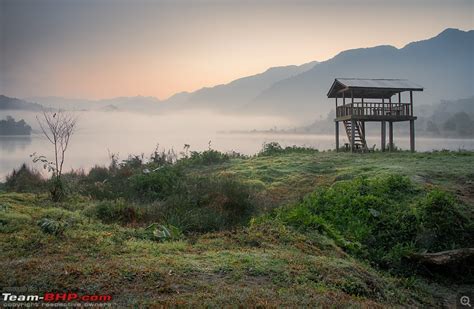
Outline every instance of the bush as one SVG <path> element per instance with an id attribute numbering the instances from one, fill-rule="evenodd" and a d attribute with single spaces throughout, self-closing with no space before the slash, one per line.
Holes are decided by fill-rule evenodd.
<path id="1" fill-rule="evenodd" d="M 140 173 L 135 175 L 130 178 L 129 184 L 132 191 L 133 197 L 143 201 L 151 201 L 164 199 L 166 197 L 178 192 L 182 182 L 183 176 L 180 168 L 176 166 L 161 166 L 158 170 L 146 173 Z"/>
<path id="2" fill-rule="evenodd" d="M 181 239 L 183 235 L 181 230 L 175 226 L 169 225 L 168 226 L 156 224 L 152 224 L 145 229 L 147 231 L 152 231 L 153 235 L 153 238 L 158 240 L 161 241 L 176 241 Z"/>
<path id="3" fill-rule="evenodd" d="M 461 247 L 474 247 L 474 219 L 471 212 L 471 218 L 468 217 L 469 211 L 455 200 L 453 196 L 445 192 L 438 190 L 432 190 L 420 203 L 420 218 L 421 224 L 420 229 L 420 233 L 417 240 L 420 246 L 430 251 L 437 251 L 448 250 Z"/>
<path id="4" fill-rule="evenodd" d="M 308 147 L 303 147 L 294 145 L 292 146 L 288 146 L 284 148 L 277 142 L 271 142 L 267 143 L 264 143 L 262 149 L 258 154 L 260 156 L 271 156 L 286 153 L 310 153 L 319 152 L 317 151 L 319 150 Z"/>
<path id="5" fill-rule="evenodd" d="M 45 191 L 46 187 L 46 182 L 38 171 L 34 169 L 29 168 L 26 164 L 22 164 L 20 168 L 16 170 L 13 170 L 11 174 L 7 175 L 5 185 L 5 190 L 12 192 L 21 192 L 36 193 L 40 192 Z"/>
<path id="6" fill-rule="evenodd" d="M 64 232 L 67 226 L 67 224 L 56 220 L 47 218 L 44 218 L 38 221 L 38 225 L 43 232 L 49 234 L 51 234 L 57 236 L 63 235 Z"/>
<path id="7" fill-rule="evenodd" d="M 301 203 L 293 207 L 279 209 L 276 214 L 281 221 L 300 230 L 315 230 L 323 233 L 334 239 L 336 243 L 361 258 L 368 259 L 379 266 L 399 269 L 403 268 L 402 258 L 416 251 L 436 251 L 464 247 L 473 245 L 474 231 L 472 221 L 468 219 L 468 209 L 463 207 L 450 194 L 436 190 L 426 193 L 414 185 L 408 178 L 394 175 L 370 179 L 364 178 L 337 182 L 332 187 L 318 190 L 310 195 Z"/>
<path id="8" fill-rule="evenodd" d="M 257 209 L 254 197 L 255 189 L 251 186 L 242 182 L 233 176 L 227 176 L 207 177 L 196 177 L 187 179 L 183 187 L 184 191 L 169 197 L 162 205 L 162 210 L 164 218 L 164 222 L 178 227 L 185 232 L 203 232 L 227 229 L 240 225 L 246 224 Z"/>
<path id="9" fill-rule="evenodd" d="M 190 156 L 187 160 L 191 163 L 197 165 L 207 165 L 218 164 L 229 161 L 230 158 L 229 155 L 215 150 L 210 149 L 210 150 L 199 152 L 192 151 Z"/>
<path id="10" fill-rule="evenodd" d="M 122 198 L 113 201 L 105 200 L 89 207 L 85 211 L 86 215 L 100 220 L 105 223 L 136 224 L 146 224 L 155 223 L 169 227 L 173 226 L 184 233 L 201 232 L 223 230 L 246 224 L 257 210 L 254 195 L 257 189 L 250 185 L 242 182 L 233 176 L 201 177 L 182 178 L 178 190 L 167 188 L 163 192 L 168 193 L 161 196 L 162 181 L 168 181 L 163 173 L 161 176 L 156 176 L 141 179 L 134 184 L 140 184 L 140 188 L 155 188 L 141 192 L 146 196 L 161 199 L 147 204 L 140 204 L 129 202 Z M 175 193 L 165 196 L 170 192 Z"/>
<path id="11" fill-rule="evenodd" d="M 120 223 L 124 224 L 135 223 L 142 218 L 142 211 L 137 205 L 128 203 L 122 199 L 118 199 L 113 201 L 103 201 L 96 204 L 90 207 L 85 210 L 86 214 L 90 217 L 96 218 L 105 223 Z"/>
<path id="12" fill-rule="evenodd" d="M 270 142 L 268 143 L 264 143 L 262 149 L 259 153 L 259 155 L 266 156 L 278 154 L 282 152 L 284 150 L 278 142 Z"/>

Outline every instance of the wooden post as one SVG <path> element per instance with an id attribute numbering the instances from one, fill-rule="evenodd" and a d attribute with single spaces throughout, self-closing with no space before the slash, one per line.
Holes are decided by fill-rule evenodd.
<path id="1" fill-rule="evenodd" d="M 354 115 L 354 99 L 353 90 L 351 90 L 351 115 Z"/>
<path id="2" fill-rule="evenodd" d="M 390 115 L 392 115 L 392 105 L 391 96 L 389 99 L 389 107 Z"/>
<path id="3" fill-rule="evenodd" d="M 337 121 L 335 121 L 335 136 L 336 148 L 336 152 L 339 152 L 339 122 Z"/>
<path id="4" fill-rule="evenodd" d="M 389 150 L 392 151 L 394 150 L 393 137 L 393 122 L 391 121 L 389 121 Z"/>
<path id="5" fill-rule="evenodd" d="M 410 116 L 413 116 L 413 93 L 414 92 L 410 91 Z"/>
<path id="6" fill-rule="evenodd" d="M 401 92 L 399 92 L 398 95 L 398 104 L 399 102 L 398 110 L 399 112 L 398 113 L 403 115 L 405 112 L 404 110 L 406 109 L 402 108 L 401 101 Z"/>
<path id="7" fill-rule="evenodd" d="M 335 109 L 336 119 L 338 116 L 338 109 L 337 108 L 338 106 L 337 93 L 335 99 L 335 103 L 336 111 Z"/>
<path id="8" fill-rule="evenodd" d="M 355 122 L 352 118 L 351 121 L 351 142 L 350 140 L 351 144 L 351 152 L 354 153 L 355 151 Z"/>
<path id="9" fill-rule="evenodd" d="M 363 141 L 365 141 L 367 147 L 367 142 L 365 134 L 366 130 L 365 132 L 365 121 L 361 121 L 360 124 L 361 122 L 361 132 Z M 366 151 L 366 149 L 363 150 Z"/>
<path id="10" fill-rule="evenodd" d="M 364 98 L 361 98 L 361 102 L 362 114 L 363 116 L 365 114 L 364 105 Z"/>
<path id="11" fill-rule="evenodd" d="M 413 119 L 411 120 L 410 121 L 410 150 L 411 152 L 415 152 L 415 130 L 414 119 Z"/>
<path id="12" fill-rule="evenodd" d="M 385 101 L 383 97 L 382 100 L 382 115 L 385 115 Z"/>
<path id="13" fill-rule="evenodd" d="M 381 121 L 381 148 L 382 152 L 384 152 L 386 147 L 386 126 L 385 121 Z"/>

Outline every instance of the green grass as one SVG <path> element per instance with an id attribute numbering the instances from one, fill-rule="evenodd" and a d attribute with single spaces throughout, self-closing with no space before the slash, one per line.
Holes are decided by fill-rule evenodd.
<path id="1" fill-rule="evenodd" d="M 291 152 L 276 156 L 260 156 L 247 159 L 234 159 L 229 163 L 217 168 L 221 172 L 234 173 L 240 177 L 255 182 L 261 182 L 283 202 L 293 199 L 297 199 L 314 190 L 315 186 L 327 186 L 338 180 L 351 179 L 360 176 L 367 176 L 397 174 L 409 177 L 415 181 L 425 185 L 441 186 L 445 189 L 454 192 L 467 200 L 474 201 L 474 152 L 445 152 L 417 153 L 413 154 L 408 152 L 356 154 L 328 152 L 317 152 L 309 153 Z"/>
<path id="2" fill-rule="evenodd" d="M 12 221 L 15 229 L 2 231 L 0 261 L 3 270 L 0 276 L 1 286 L 25 286 L 45 291 L 60 291 L 64 289 L 89 293 L 112 293 L 117 304 L 140 304 L 161 303 L 213 305 L 218 306 L 237 304 L 248 305 L 255 304 L 281 306 L 310 305 L 362 305 L 409 304 L 414 301 L 400 279 L 387 276 L 345 254 L 329 239 L 323 236 L 313 237 L 290 230 L 283 226 L 255 225 L 229 232 L 203 234 L 180 241 L 162 243 L 141 238 L 135 229 L 103 224 L 85 217 L 80 211 L 72 211 L 44 206 L 32 196 L 20 196 L 16 194 L 3 194 L 0 198 L 1 205 L 8 204 L 8 210 L 0 213 L 0 218 L 8 227 Z M 42 232 L 35 223 L 42 218 L 53 218 L 64 221 L 73 221 L 61 237 Z M 417 305 L 434 305 L 436 300 L 427 294 Z"/>
<path id="3" fill-rule="evenodd" d="M 138 305 L 167 304 L 195 306 L 251 306 L 388 307 L 427 307 L 440 306 L 442 302 L 456 294 L 457 283 L 418 276 L 397 275 L 375 267 L 367 260 L 351 253 L 329 233 L 311 229 L 300 229 L 269 215 L 254 219 L 247 225 L 234 227 L 226 231 L 188 234 L 178 241 L 161 242 L 150 237 L 145 225 L 116 222 L 104 223 L 87 212 L 100 203 L 84 196 L 75 196 L 61 203 L 50 203 L 46 194 L 0 193 L 0 286 L 25 286 L 42 291 L 76 291 L 82 293 L 111 293 L 117 305 Z M 218 164 L 190 166 L 186 174 L 213 175 L 233 175 L 244 182 L 260 188 L 257 199 L 266 211 L 283 205 L 289 209 L 299 204 L 307 194 L 338 182 L 363 176 L 406 175 L 423 191 L 438 188 L 448 191 L 472 209 L 473 205 L 474 152 L 430 153 L 356 154 L 306 151 L 296 152 L 288 151 L 275 155 L 230 159 Z M 45 232 L 37 223 L 44 218 L 66 226 L 61 234 Z"/>

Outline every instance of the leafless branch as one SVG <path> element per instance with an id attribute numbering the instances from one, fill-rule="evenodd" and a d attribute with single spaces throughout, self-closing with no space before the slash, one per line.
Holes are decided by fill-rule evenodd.
<path id="1" fill-rule="evenodd" d="M 65 154 L 69 144 L 70 139 L 74 132 L 77 121 L 75 115 L 59 110 L 55 112 L 51 111 L 43 111 L 42 118 L 36 117 L 43 133 L 50 143 L 54 145 L 55 167 L 54 175 L 59 179 L 62 175 L 62 171 L 65 158 Z"/>

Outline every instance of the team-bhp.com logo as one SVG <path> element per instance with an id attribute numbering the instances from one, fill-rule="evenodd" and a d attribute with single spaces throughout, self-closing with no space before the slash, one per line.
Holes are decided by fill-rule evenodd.
<path id="1" fill-rule="evenodd" d="M 2 292 L 2 298 L 3 304 L 10 303 L 8 302 L 14 303 L 25 302 L 23 303 L 36 302 L 43 302 L 47 303 L 60 302 L 68 303 L 73 302 L 105 303 L 112 301 L 112 295 L 94 295 L 88 294 L 82 295 L 75 293 L 52 293 L 48 292 L 41 295 L 32 295 L 16 294 L 12 293 Z"/>

